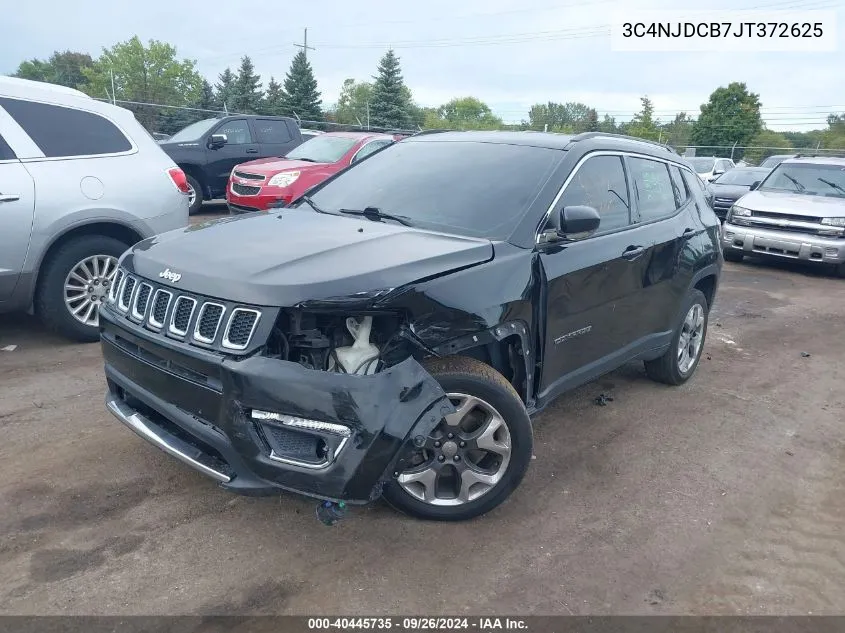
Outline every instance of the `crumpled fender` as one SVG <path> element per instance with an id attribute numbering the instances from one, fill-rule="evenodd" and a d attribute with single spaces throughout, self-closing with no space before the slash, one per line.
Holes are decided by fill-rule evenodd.
<path id="1" fill-rule="evenodd" d="M 393 477 L 394 469 L 410 451 L 417 436 L 426 437 L 444 416 L 456 410 L 437 381 L 412 357 L 377 374 L 366 376 L 351 375 L 307 369 L 295 363 L 257 356 L 243 360 L 227 360 L 222 363 L 221 381 L 226 399 L 223 404 L 229 428 L 223 429 L 247 460 L 255 474 L 286 489 L 320 498 L 365 503 L 379 497 L 383 483 Z M 353 430 L 352 436 L 334 462 L 325 469 L 317 470 L 290 466 L 283 469 L 260 450 L 252 420 L 248 416 L 248 409 L 260 409 L 311 419 L 345 424 Z"/>

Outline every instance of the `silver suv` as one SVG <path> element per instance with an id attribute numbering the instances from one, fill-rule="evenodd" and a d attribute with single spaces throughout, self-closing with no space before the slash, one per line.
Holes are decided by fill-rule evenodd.
<path id="1" fill-rule="evenodd" d="M 74 89 L 0 76 L 0 312 L 34 310 L 48 327 L 78 341 L 92 341 L 98 338 L 98 310 L 115 273 L 119 256 L 130 246 L 153 235 L 188 225 L 188 188 L 185 175 L 127 110 L 93 99 Z"/>
<path id="2" fill-rule="evenodd" d="M 764 256 L 834 265 L 839 276 L 845 277 L 845 158 L 800 157 L 784 160 L 761 181 L 752 184 L 751 191 L 739 199 L 731 208 L 722 229 L 722 242 L 724 258 L 729 261 L 741 261 L 745 255 Z"/>

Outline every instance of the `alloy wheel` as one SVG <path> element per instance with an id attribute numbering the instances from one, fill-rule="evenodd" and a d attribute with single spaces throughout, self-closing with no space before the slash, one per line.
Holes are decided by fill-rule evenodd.
<path id="1" fill-rule="evenodd" d="M 689 309 L 683 323 L 678 345 L 678 365 L 679 371 L 683 374 L 687 374 L 695 363 L 700 353 L 703 341 L 705 315 L 703 306 L 697 303 Z"/>
<path id="2" fill-rule="evenodd" d="M 106 255 L 95 255 L 83 259 L 74 266 L 66 277 L 64 285 L 64 301 L 67 308 L 73 317 L 82 324 L 95 327 L 99 324 L 98 314 L 100 305 L 105 301 L 117 270 L 117 258 Z"/>

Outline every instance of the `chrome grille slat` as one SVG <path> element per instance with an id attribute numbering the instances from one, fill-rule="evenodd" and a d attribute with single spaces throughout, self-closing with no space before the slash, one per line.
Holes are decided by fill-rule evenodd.
<path id="1" fill-rule="evenodd" d="M 127 312 L 131 303 L 132 296 L 134 292 L 137 281 L 137 279 L 131 275 L 127 275 L 120 290 L 118 303 L 118 307 L 122 312 Z"/>
<path id="2" fill-rule="evenodd" d="M 171 315 L 168 330 L 170 333 L 181 337 L 186 335 L 192 317 L 197 303 L 195 299 L 181 294 L 175 301 Z"/>
<path id="3" fill-rule="evenodd" d="M 159 330 L 163 327 L 166 316 L 172 297 L 172 293 L 163 289 L 157 289 L 153 296 L 152 307 L 148 319 L 148 324 L 154 329 Z"/>
<path id="4" fill-rule="evenodd" d="M 152 292 L 152 286 L 148 283 L 145 282 L 140 284 L 134 298 L 132 303 L 131 316 L 138 320 L 143 321 L 146 315 L 147 308 L 149 304 L 149 299 Z"/>
<path id="5" fill-rule="evenodd" d="M 119 293 L 118 291 L 124 279 L 125 275 L 122 269 L 118 269 L 115 274 L 111 287 L 109 289 L 109 300 L 112 304 L 115 302 Z"/>
<path id="6" fill-rule="evenodd" d="M 237 177 L 248 180 L 260 181 L 264 181 L 266 178 L 266 176 L 258 174 L 249 173 L 236 170 L 234 172 L 234 176 Z"/>
<path id="7" fill-rule="evenodd" d="M 208 301 L 202 304 L 199 312 L 194 330 L 193 338 L 198 341 L 207 344 L 212 344 L 216 338 L 226 309 L 222 304 Z"/>
<path id="8" fill-rule="evenodd" d="M 247 347 L 251 339 L 260 318 L 260 312 L 253 309 L 239 307 L 233 310 L 226 327 L 222 343 L 223 348 L 235 350 L 242 350 Z"/>

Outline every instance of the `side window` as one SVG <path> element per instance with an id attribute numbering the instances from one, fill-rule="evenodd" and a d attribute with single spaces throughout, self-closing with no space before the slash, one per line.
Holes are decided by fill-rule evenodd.
<path id="1" fill-rule="evenodd" d="M 0 134 L 0 160 L 8 160 L 15 159 L 16 155 Z"/>
<path id="2" fill-rule="evenodd" d="M 596 156 L 587 160 L 578 170 L 564 191 L 561 202 L 564 207 L 582 205 L 595 208 L 601 216 L 601 222 L 598 231 L 603 232 L 621 228 L 630 225 L 630 204 L 626 179 L 621 157 L 617 156 Z"/>
<path id="3" fill-rule="evenodd" d="M 732 166 L 731 163 L 727 160 L 723 160 L 719 161 L 719 168 L 724 171 L 730 170 Z"/>
<path id="4" fill-rule="evenodd" d="M 0 98 L 0 104 L 16 121 L 47 157 L 89 156 L 124 152 L 132 149 L 132 144 L 116 126 L 104 117 L 93 113 L 71 108 L 7 98 Z"/>
<path id="5" fill-rule="evenodd" d="M 227 145 L 248 144 L 253 142 L 248 123 L 246 120 L 233 120 L 225 123 L 214 131 L 215 134 L 225 134 L 227 137 Z"/>
<path id="6" fill-rule="evenodd" d="M 678 167 L 673 164 L 670 168 L 670 174 L 676 201 L 676 206 L 680 209 L 686 204 L 690 197 L 690 194 L 688 190 Z"/>
<path id="7" fill-rule="evenodd" d="M 704 185 L 698 176 L 686 170 L 681 170 L 681 172 L 687 185 L 687 187 L 691 197 L 699 208 L 699 211 L 710 208 L 707 202 Z"/>
<path id="8" fill-rule="evenodd" d="M 676 203 L 674 190 L 667 165 L 662 162 L 639 158 L 628 158 L 631 173 L 641 221 L 646 222 L 673 215 L 676 210 Z"/>
<path id="9" fill-rule="evenodd" d="M 285 121 L 262 119 L 257 119 L 254 122 L 258 142 L 271 144 L 286 143 L 291 140 L 291 135 Z"/>
<path id="10" fill-rule="evenodd" d="M 368 156 L 378 150 L 388 145 L 392 144 L 393 141 L 385 139 L 386 140 L 377 140 L 363 146 L 354 157 L 352 163 L 357 162 Z"/>

